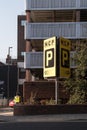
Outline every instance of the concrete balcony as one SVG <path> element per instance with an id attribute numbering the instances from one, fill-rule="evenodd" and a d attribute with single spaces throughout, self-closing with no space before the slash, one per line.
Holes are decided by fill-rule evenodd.
<path id="1" fill-rule="evenodd" d="M 24 68 L 27 69 L 42 69 L 43 67 L 43 52 L 25 52 L 24 59 Z M 70 54 L 70 59 L 71 57 L 70 64 L 70 68 L 75 68 L 76 66 L 75 62 L 73 58 L 75 53 L 75 51 L 71 51 Z"/>
<path id="2" fill-rule="evenodd" d="M 51 23 L 52 22 L 48 23 L 30 23 L 26 22 L 25 29 L 25 39 L 45 39 L 49 37 L 55 36 L 60 37 L 60 36 L 70 39 L 82 39 L 87 38 L 87 22 L 57 22 L 53 23 L 55 22 Z"/>
<path id="3" fill-rule="evenodd" d="M 65 10 L 80 9 L 87 9 L 87 0 L 26 0 L 26 8 L 25 6 L 26 10 Z"/>
<path id="4" fill-rule="evenodd" d="M 29 68 L 33 69 L 37 69 L 35 68 L 39 69 L 43 68 L 43 52 L 25 52 L 24 57 L 24 68 L 28 68 L 31 69 Z"/>

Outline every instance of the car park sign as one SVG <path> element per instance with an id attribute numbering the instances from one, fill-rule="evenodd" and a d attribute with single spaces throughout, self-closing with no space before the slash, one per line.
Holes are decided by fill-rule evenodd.
<path id="1" fill-rule="evenodd" d="M 54 37 L 49 38 L 45 40 L 44 39 L 43 50 L 43 77 L 45 78 L 52 77 L 67 78 L 70 76 L 70 49 L 71 45 L 70 40 L 69 40 L 65 38 L 61 37 L 57 39 L 58 38 L 54 36 Z"/>
<path id="2" fill-rule="evenodd" d="M 44 41 L 44 47 L 43 62 L 43 70 L 44 68 L 43 75 L 45 77 L 52 77 L 56 76 L 56 48 L 57 38 L 56 37 L 52 37 L 50 38 L 49 38 L 45 40 Z"/>
<path id="3" fill-rule="evenodd" d="M 59 77 L 62 78 L 68 78 L 70 75 L 70 52 L 71 44 L 70 40 L 66 39 L 67 38 L 60 37 L 58 41 L 59 43 L 59 53 L 60 57 L 59 55 L 60 62 L 59 69 Z"/>

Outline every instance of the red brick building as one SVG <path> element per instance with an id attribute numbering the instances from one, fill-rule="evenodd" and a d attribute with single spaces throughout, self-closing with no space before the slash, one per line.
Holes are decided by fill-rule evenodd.
<path id="1" fill-rule="evenodd" d="M 26 40 L 24 38 L 24 27 L 26 20 L 26 16 L 24 15 L 18 15 L 17 20 L 17 60 L 18 74 L 18 82 L 17 91 L 21 90 L 20 91 L 22 95 L 23 93 L 23 84 L 25 80 L 25 76 L 24 61 L 24 54 L 26 46 Z"/>

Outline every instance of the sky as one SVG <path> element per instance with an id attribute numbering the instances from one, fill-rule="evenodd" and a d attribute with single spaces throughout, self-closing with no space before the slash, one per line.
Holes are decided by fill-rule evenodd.
<path id="1" fill-rule="evenodd" d="M 17 17 L 18 15 L 22 15 L 25 14 L 25 0 L 0 0 L 0 62 L 5 62 L 8 52 L 8 48 L 11 47 L 13 47 L 10 50 L 10 54 L 12 58 L 17 58 Z"/>

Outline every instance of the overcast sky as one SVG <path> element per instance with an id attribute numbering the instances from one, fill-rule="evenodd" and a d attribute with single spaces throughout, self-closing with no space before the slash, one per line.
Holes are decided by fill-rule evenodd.
<path id="1" fill-rule="evenodd" d="M 8 52 L 8 48 L 11 47 L 13 47 L 10 52 L 10 53 L 12 57 L 13 58 L 17 57 L 17 15 L 20 15 L 25 14 L 25 0 L 0 0 L 1 1 L 0 6 L 0 61 L 5 62 L 5 60 L 7 56 Z"/>

